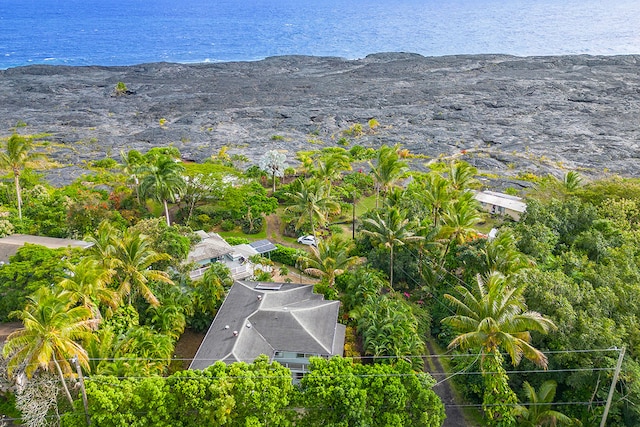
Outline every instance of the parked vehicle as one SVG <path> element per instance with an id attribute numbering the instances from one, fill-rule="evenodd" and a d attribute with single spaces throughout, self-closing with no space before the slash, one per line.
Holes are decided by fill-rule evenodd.
<path id="1" fill-rule="evenodd" d="M 317 239 L 312 235 L 306 235 L 298 238 L 297 241 L 298 243 L 306 245 L 317 246 Z"/>

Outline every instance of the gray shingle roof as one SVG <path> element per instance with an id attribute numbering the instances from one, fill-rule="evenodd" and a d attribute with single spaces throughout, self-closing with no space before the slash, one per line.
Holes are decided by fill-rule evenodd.
<path id="1" fill-rule="evenodd" d="M 337 324 L 338 313 L 340 302 L 326 300 L 320 295 L 313 293 L 313 285 L 282 284 L 281 290 L 265 290 L 255 289 L 256 282 L 235 282 L 218 312 L 190 367 L 192 369 L 203 369 L 218 360 L 251 362 L 262 353 L 272 357 L 275 351 L 288 351 L 300 353 L 327 355 L 342 354 L 344 343 L 344 327 Z"/>

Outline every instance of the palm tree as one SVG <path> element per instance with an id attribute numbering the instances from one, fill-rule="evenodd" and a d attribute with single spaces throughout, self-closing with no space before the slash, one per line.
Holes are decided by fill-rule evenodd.
<path id="1" fill-rule="evenodd" d="M 142 168 L 142 170 L 145 174 L 140 184 L 140 189 L 142 194 L 159 202 L 163 203 L 167 225 L 170 226 L 170 219 L 168 207 L 168 202 L 174 203 L 184 190 L 186 185 L 182 174 L 185 170 L 183 166 L 171 157 L 163 155 L 160 155 L 154 159 L 153 163 Z"/>
<path id="2" fill-rule="evenodd" d="M 29 379 L 38 369 L 48 370 L 54 367 L 59 376 L 69 403 L 74 404 L 65 380 L 65 376 L 73 373 L 68 359 L 76 357 L 82 367 L 89 368 L 87 353 L 79 341 L 85 341 L 91 339 L 91 326 L 94 321 L 91 318 L 91 312 L 88 308 L 81 306 L 70 308 L 69 300 L 45 287 L 40 289 L 28 298 L 28 303 L 22 311 L 14 312 L 14 316 L 22 320 L 25 327 L 10 334 L 2 350 L 4 356 L 9 358 L 8 368 L 12 371 L 24 365 L 25 373 Z"/>
<path id="3" fill-rule="evenodd" d="M 138 232 L 126 230 L 121 240 L 117 240 L 112 257 L 115 276 L 119 284 L 119 292 L 122 297 L 127 296 L 130 306 L 135 296 L 140 295 L 152 306 L 159 306 L 160 302 L 149 286 L 149 282 L 158 281 L 173 285 L 173 282 L 166 272 L 152 269 L 152 264 L 161 261 L 170 259 L 169 254 L 159 253 L 152 249 L 150 241 L 147 237 Z"/>
<path id="4" fill-rule="evenodd" d="M 112 278 L 114 271 L 106 268 L 97 260 L 89 257 L 85 257 L 76 265 L 69 264 L 64 278 L 58 284 L 73 301 L 84 307 L 90 309 L 94 319 L 99 320 L 102 318 L 99 308 L 99 304 L 104 304 L 113 309 L 117 307 L 119 303 L 119 296 L 114 290 L 107 287 Z"/>
<path id="5" fill-rule="evenodd" d="M 321 182 L 317 180 L 308 180 L 304 181 L 299 179 L 297 182 L 297 190 L 286 194 L 292 200 L 292 205 L 286 208 L 287 212 L 298 214 L 298 219 L 296 223 L 296 230 L 300 229 L 307 221 L 310 223 L 312 233 L 315 237 L 315 223 L 317 222 L 320 227 L 325 224 L 330 213 L 335 213 L 339 212 L 340 208 L 339 204 L 332 198 L 328 194 L 327 187 Z"/>
<path id="6" fill-rule="evenodd" d="M 92 234 L 85 237 L 85 240 L 93 244 L 91 246 L 88 250 L 88 255 L 92 258 L 100 262 L 103 267 L 108 270 L 113 270 L 113 257 L 117 243 L 122 237 L 122 232 L 107 220 L 103 220 L 99 225 L 93 236 Z"/>
<path id="7" fill-rule="evenodd" d="M 19 178 L 22 170 L 28 162 L 44 156 L 40 153 L 31 152 L 32 146 L 32 140 L 14 133 L 7 141 L 6 150 L 0 153 L 0 168 L 5 169 L 9 169 L 13 172 L 17 200 L 19 219 L 22 220 L 22 201 L 20 183 Z"/>
<path id="8" fill-rule="evenodd" d="M 582 425 L 579 421 L 571 418 L 557 411 L 550 409 L 556 393 L 557 384 L 554 380 L 544 381 L 537 392 L 526 380 L 523 385 L 525 397 L 530 402 L 529 407 L 521 406 L 520 405 L 515 408 L 514 413 L 518 419 L 519 426 L 528 427 L 544 427 L 567 426 Z"/>
<path id="9" fill-rule="evenodd" d="M 530 331 L 545 333 L 556 328 L 553 322 L 536 312 L 528 311 L 523 296 L 524 286 L 510 287 L 507 280 L 502 274 L 495 272 L 488 276 L 486 282 L 478 275 L 477 286 L 473 292 L 462 286 L 456 286 L 456 290 L 463 298 L 459 299 L 447 293 L 444 297 L 456 307 L 457 314 L 443 319 L 442 323 L 450 327 L 458 334 L 449 345 L 449 350 L 458 347 L 464 350 L 479 349 L 482 356 L 482 369 L 485 386 L 483 406 L 490 425 L 513 425 L 515 421 L 511 405 L 518 400 L 508 384 L 508 378 L 504 369 L 501 349 L 508 353 L 514 366 L 518 364 L 523 356 L 539 366 L 546 368 L 548 359 L 542 352 L 532 346 Z"/>
<path id="10" fill-rule="evenodd" d="M 402 246 L 408 243 L 423 240 L 423 236 L 416 235 L 414 230 L 412 230 L 410 221 L 396 208 L 391 208 L 386 211 L 383 219 L 377 211 L 374 218 L 367 218 L 362 221 L 363 228 L 362 232 L 380 245 L 389 249 L 390 253 L 390 285 L 393 289 L 393 272 L 394 250 L 395 246 Z"/>
<path id="11" fill-rule="evenodd" d="M 460 334 L 449 344 L 448 349 L 456 348 L 467 349 L 480 348 L 483 354 L 495 353 L 503 349 L 510 355 L 513 365 L 518 365 L 523 356 L 541 367 L 547 368 L 547 357 L 531 345 L 531 330 L 546 333 L 556 327 L 552 321 L 533 311 L 526 311 L 527 307 L 523 296 L 524 286 L 510 287 L 505 275 L 495 272 L 489 275 L 486 283 L 479 275 L 473 292 L 462 286 L 456 286 L 456 290 L 463 298 L 459 299 L 449 294 L 445 294 L 445 298 L 457 309 L 457 314 L 445 318 L 441 321 Z"/>
<path id="12" fill-rule="evenodd" d="M 386 193 L 391 186 L 395 185 L 400 178 L 407 172 L 408 168 L 406 162 L 402 161 L 397 153 L 399 146 L 390 147 L 384 144 L 377 152 L 375 165 L 369 161 L 369 164 L 375 181 L 376 193 L 376 209 L 378 206 L 379 196 L 381 192 Z"/>
<path id="13" fill-rule="evenodd" d="M 536 264 L 518 249 L 514 233 L 508 229 L 504 229 L 499 231 L 496 237 L 488 241 L 482 251 L 483 259 L 483 267 L 485 272 L 498 271 L 506 276 L 516 273 L 522 269 L 531 267 Z"/>
<path id="14" fill-rule="evenodd" d="M 436 173 L 429 173 L 425 182 L 424 192 L 420 194 L 426 205 L 430 207 L 431 212 L 432 224 L 435 227 L 439 225 L 441 217 L 451 199 L 449 182 Z"/>
<path id="15" fill-rule="evenodd" d="M 127 177 L 127 182 L 132 182 L 136 193 L 136 198 L 138 205 L 140 204 L 139 177 L 140 173 L 145 161 L 142 155 L 137 150 L 131 150 L 125 153 L 125 151 L 121 149 L 120 154 L 122 162 L 120 166 Z"/>
<path id="16" fill-rule="evenodd" d="M 477 202 L 473 199 L 473 195 L 468 192 L 463 192 L 457 200 L 447 205 L 446 211 L 444 213 L 442 219 L 443 224 L 439 232 L 439 237 L 447 240 L 442 256 L 441 268 L 444 266 L 446 257 L 453 243 L 462 244 L 470 236 L 477 232 L 474 227 L 481 219 Z"/>
<path id="17" fill-rule="evenodd" d="M 477 172 L 477 169 L 465 162 L 457 162 L 453 161 L 449 163 L 448 174 L 448 180 L 454 190 L 459 192 L 468 189 L 470 185 L 476 182 L 474 177 Z"/>
<path id="18" fill-rule="evenodd" d="M 328 186 L 328 193 L 330 193 L 332 182 L 341 178 L 343 170 L 351 170 L 350 157 L 344 149 L 340 151 L 336 151 L 324 156 L 318 160 L 314 170 L 314 175 Z"/>
<path id="19" fill-rule="evenodd" d="M 358 256 L 349 256 L 348 254 L 352 245 L 351 241 L 344 240 L 334 237 L 327 240 L 320 240 L 317 248 L 312 247 L 312 253 L 308 256 L 302 257 L 301 261 L 307 266 L 305 273 L 315 276 L 325 278 L 329 286 L 333 287 L 335 283 L 335 277 L 341 274 L 359 262 Z"/>
<path id="20" fill-rule="evenodd" d="M 568 193 L 572 193 L 581 187 L 582 183 L 582 178 L 578 172 L 574 171 L 570 171 L 563 177 L 563 184 L 565 189 Z"/>

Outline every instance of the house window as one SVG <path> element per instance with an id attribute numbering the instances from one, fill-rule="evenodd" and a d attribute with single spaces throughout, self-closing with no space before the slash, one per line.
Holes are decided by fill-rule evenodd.
<path id="1" fill-rule="evenodd" d="M 276 358 L 281 358 L 283 355 L 284 354 L 280 351 L 275 351 L 274 356 Z"/>
<path id="2" fill-rule="evenodd" d="M 297 353 L 296 356 L 298 358 L 304 358 L 307 356 L 303 353 Z"/>

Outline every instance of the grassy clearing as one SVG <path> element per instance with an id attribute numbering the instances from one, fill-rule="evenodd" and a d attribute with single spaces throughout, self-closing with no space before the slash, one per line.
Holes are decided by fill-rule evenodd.
<path id="1" fill-rule="evenodd" d="M 229 231 L 216 231 L 221 237 L 225 238 L 229 237 L 240 238 L 245 238 L 251 241 L 265 239 L 267 238 L 266 224 L 264 224 L 260 232 L 255 234 L 247 234 L 243 233 L 241 229 L 237 228 Z"/>

